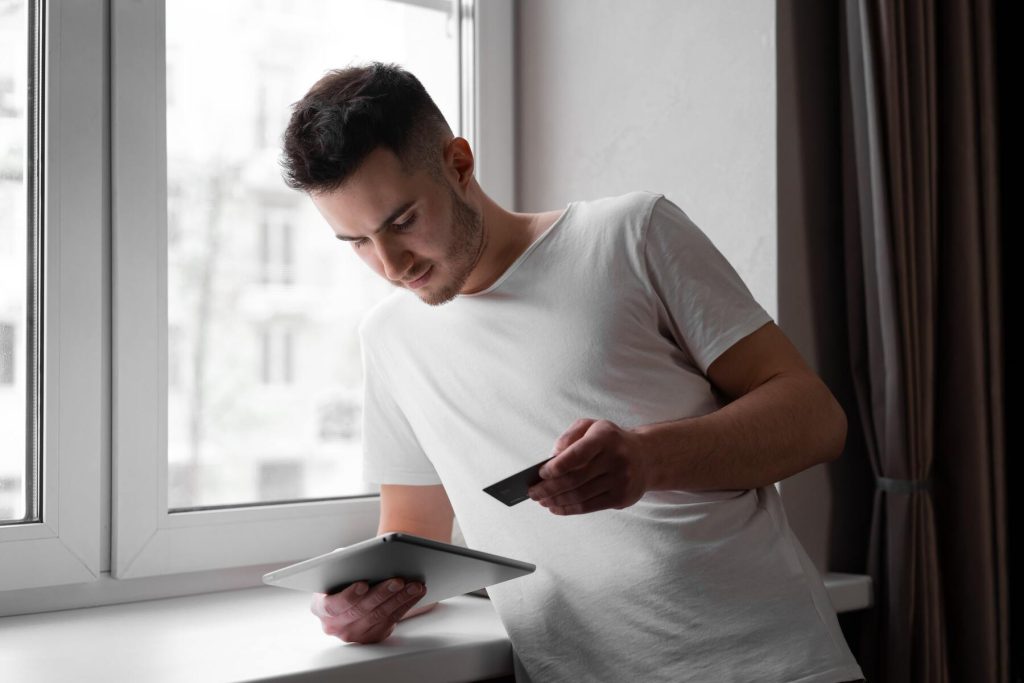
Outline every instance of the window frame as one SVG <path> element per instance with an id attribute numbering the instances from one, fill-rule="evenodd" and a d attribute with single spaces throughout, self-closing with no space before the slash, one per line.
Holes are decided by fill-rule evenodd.
<path id="1" fill-rule="evenodd" d="M 167 399 L 166 178 L 164 2 L 113 0 L 111 16 L 112 139 L 111 144 L 113 265 L 116 277 L 113 283 L 113 494 L 111 575 L 121 579 L 291 561 L 327 551 L 375 535 L 379 518 L 379 496 L 373 495 L 340 499 L 169 513 L 167 509 L 166 406 Z M 512 1 L 481 3 L 470 0 L 453 0 L 461 22 L 460 66 L 463 119 L 479 158 L 478 177 L 495 199 L 510 205 L 514 197 L 512 139 Z M 475 47 L 489 45 L 486 59 Z"/>
<path id="2" fill-rule="evenodd" d="M 0 590 L 24 589 L 92 581 L 100 575 L 102 563 L 103 456 L 107 444 L 104 378 L 108 368 L 105 354 L 107 307 L 104 275 L 107 263 L 105 228 L 107 213 L 105 177 L 105 77 L 106 15 L 101 3 L 39 2 L 39 20 L 42 24 L 42 131 L 40 207 L 41 325 L 41 395 L 40 522 L 0 525 Z"/>
<path id="3" fill-rule="evenodd" d="M 0 616 L 173 596 L 258 585 L 263 571 L 375 534 L 379 517 L 379 496 L 167 514 L 166 403 L 167 398 L 166 233 L 166 152 L 165 148 L 163 0 L 45 0 L 45 90 L 43 380 L 44 403 L 42 524 L 0 525 Z M 513 0 L 451 0 L 461 20 L 464 45 L 460 55 L 463 86 L 475 88 L 470 105 L 463 97 L 463 120 L 477 156 L 477 176 L 492 198 L 511 208 L 514 200 Z"/>

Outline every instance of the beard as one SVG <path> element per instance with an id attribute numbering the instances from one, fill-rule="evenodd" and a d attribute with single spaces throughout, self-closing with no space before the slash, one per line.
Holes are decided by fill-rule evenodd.
<path id="1" fill-rule="evenodd" d="M 451 202 L 453 227 L 449 244 L 445 253 L 445 271 L 439 271 L 436 267 L 432 277 L 433 281 L 421 288 L 421 299 L 428 305 L 437 306 L 450 302 L 458 295 L 482 256 L 486 243 L 481 214 L 458 196 L 459 195 L 445 182 Z M 440 281 L 444 273 L 450 277 L 447 281 Z M 428 291 L 431 286 L 437 286 L 436 291 Z"/>

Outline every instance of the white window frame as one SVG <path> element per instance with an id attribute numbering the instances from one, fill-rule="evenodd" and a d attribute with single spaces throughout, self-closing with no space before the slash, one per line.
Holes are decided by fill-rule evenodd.
<path id="1" fill-rule="evenodd" d="M 101 574 L 102 556 L 103 455 L 106 449 L 104 377 L 108 369 L 105 353 L 106 300 L 104 291 L 106 198 L 105 187 L 105 74 L 106 14 L 101 3 L 47 2 L 41 17 L 44 26 L 43 59 L 44 80 L 41 210 L 43 247 L 41 256 L 42 340 L 41 522 L 0 526 L 0 591 L 76 583 L 95 580 Z M 0 592 L 0 609 L 5 598 Z"/>
<path id="2" fill-rule="evenodd" d="M 165 79 L 163 0 L 47 0 L 44 195 L 44 435 L 42 523 L 0 526 L 0 616 L 145 599 L 258 585 L 263 570 L 376 534 L 380 501 L 376 495 L 350 499 L 167 514 L 166 403 L 167 393 Z M 463 101 L 463 126 L 477 156 L 477 176 L 491 198 L 514 209 L 513 0 L 451 0 L 462 21 L 464 46 L 459 56 L 464 82 L 475 87 L 473 102 Z"/>
<path id="3" fill-rule="evenodd" d="M 160 0 L 112 0 L 111 27 L 112 206 L 114 259 L 113 304 L 113 497 L 111 574 L 121 579 L 282 562 L 303 558 L 375 535 L 379 517 L 379 499 L 376 495 L 336 500 L 171 513 L 167 511 L 166 377 L 167 311 L 166 274 L 166 196 L 164 3 Z M 463 127 L 478 156 L 478 178 L 493 198 L 511 207 L 514 200 L 512 1 L 454 0 L 461 20 L 464 49 L 459 52 L 464 84 L 474 86 L 475 96 L 468 105 L 463 97 Z M 478 53 L 477 45 L 487 45 L 487 53 Z"/>

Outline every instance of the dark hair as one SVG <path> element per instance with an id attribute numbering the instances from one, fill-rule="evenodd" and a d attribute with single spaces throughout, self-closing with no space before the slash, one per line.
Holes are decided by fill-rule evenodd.
<path id="1" fill-rule="evenodd" d="M 291 188 L 316 193 L 337 189 L 348 179 L 371 152 L 382 146 L 394 152 L 407 173 L 424 168 L 436 179 L 442 178 L 441 144 L 453 134 L 440 111 L 418 79 L 397 64 L 384 64 L 376 61 L 368 64 L 329 71 L 292 107 L 293 111 L 284 135 L 282 165 L 286 184 Z"/>

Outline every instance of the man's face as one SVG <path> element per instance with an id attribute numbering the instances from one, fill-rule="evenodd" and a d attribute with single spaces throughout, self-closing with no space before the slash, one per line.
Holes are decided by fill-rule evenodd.
<path id="1" fill-rule="evenodd" d="M 342 187 L 333 192 L 311 195 L 312 201 L 339 238 L 348 241 L 359 256 L 377 273 L 395 286 L 414 290 L 426 304 L 437 306 L 450 301 L 461 291 L 483 252 L 484 234 L 480 213 L 462 200 L 446 181 L 433 179 L 426 170 L 418 170 L 410 175 L 405 173 L 397 156 L 385 147 L 373 151 Z"/>

